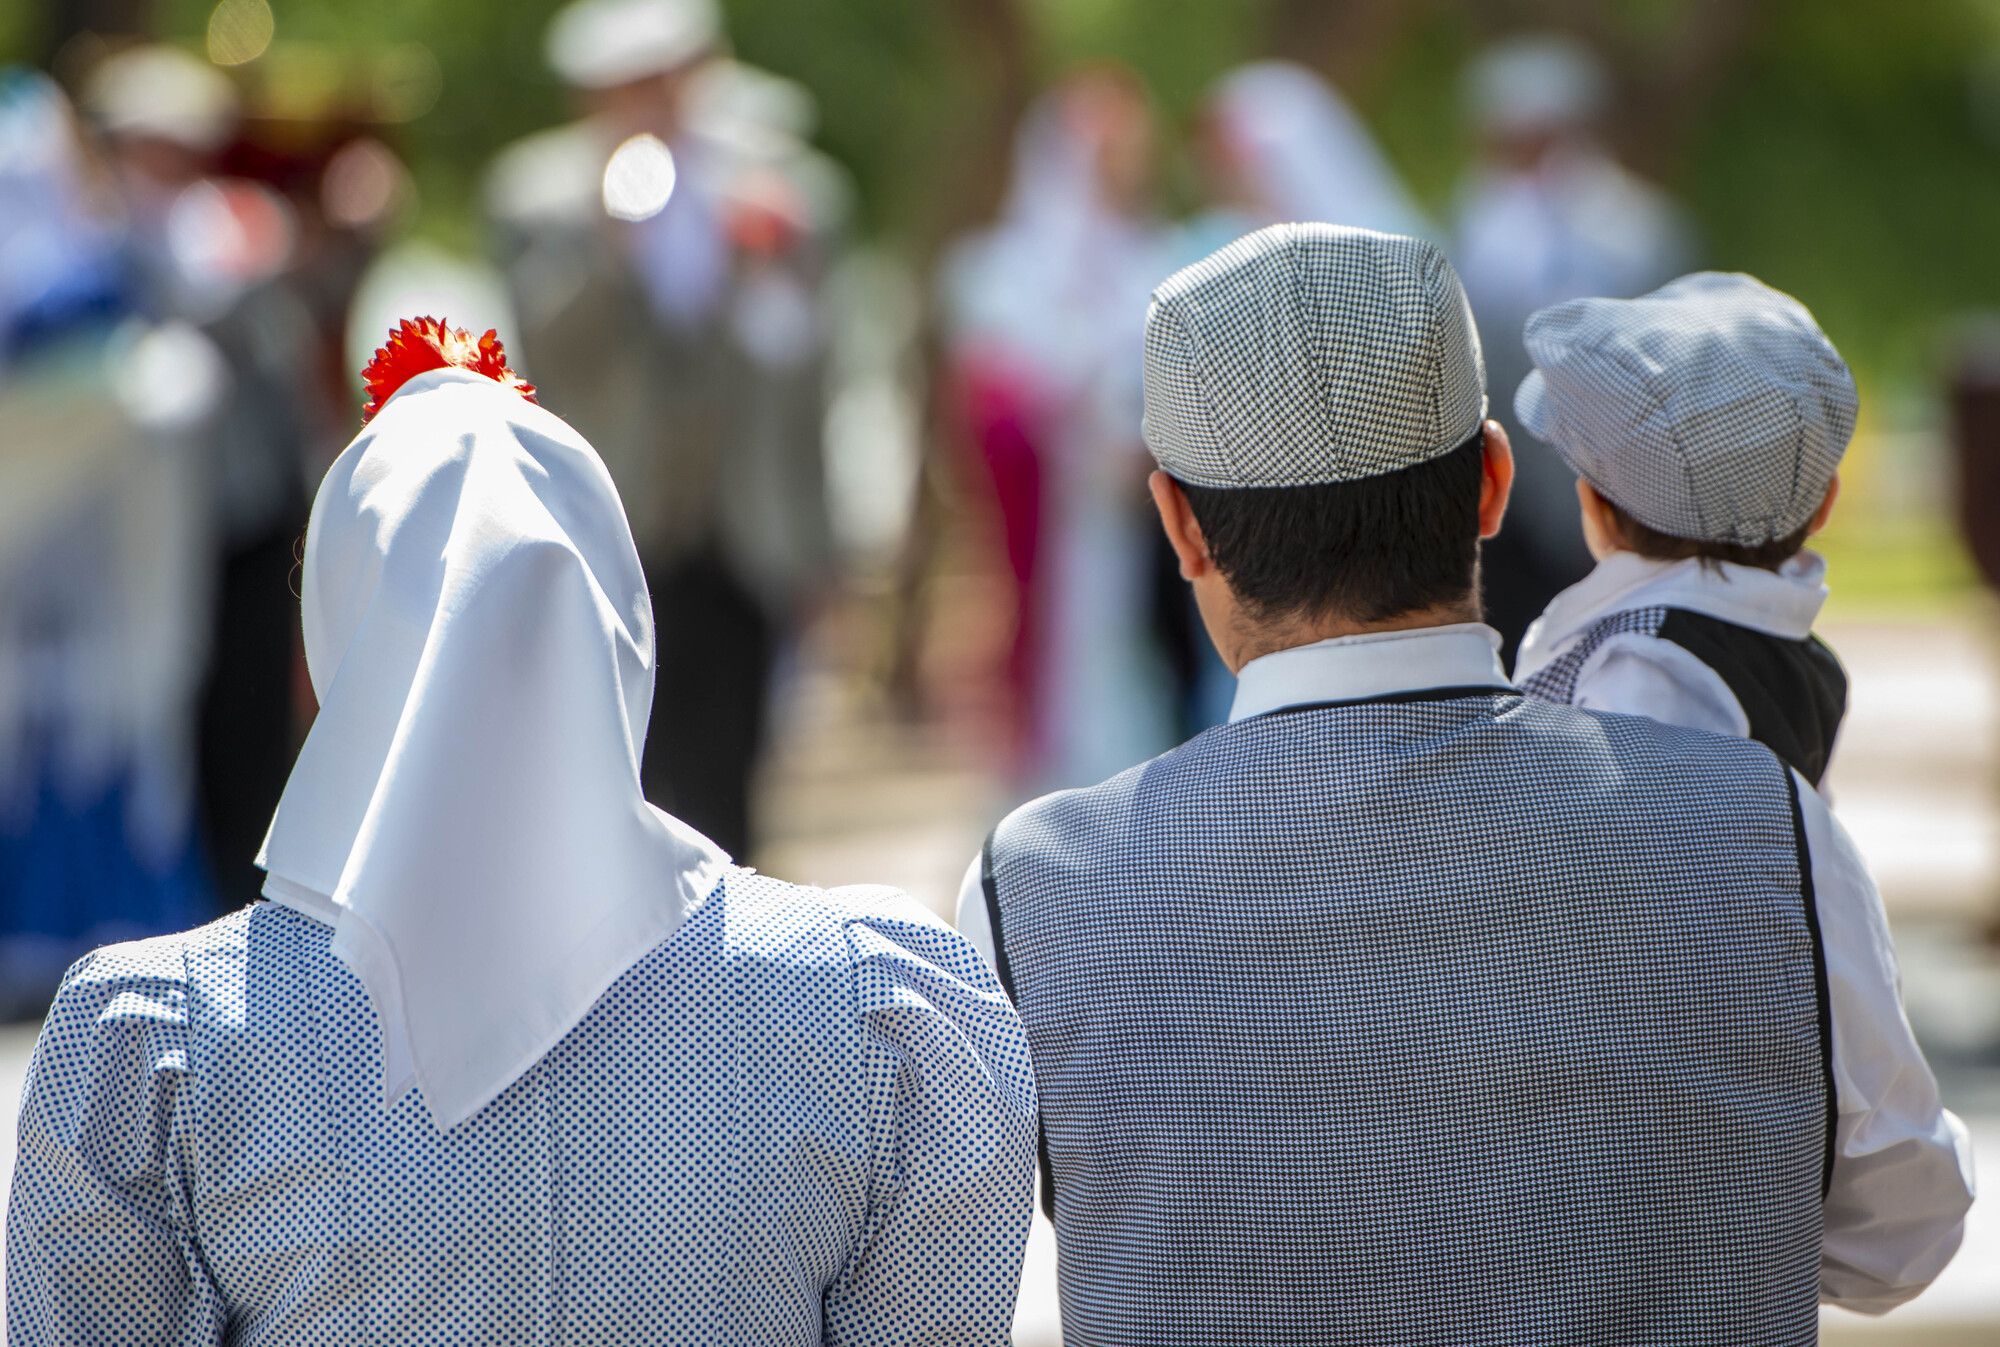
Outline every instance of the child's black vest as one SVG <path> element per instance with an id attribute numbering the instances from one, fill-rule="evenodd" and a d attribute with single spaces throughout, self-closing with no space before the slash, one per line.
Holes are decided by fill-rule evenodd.
<path id="1" fill-rule="evenodd" d="M 1220 727 L 1101 786 L 1032 802 L 1005 820 L 987 844 L 986 887 L 999 965 L 1027 1028 L 1037 1077 L 1056 1232 L 1066 1343 L 1088 1344 L 1814 1343 L 1822 1213 L 1834 1115 L 1824 968 L 1793 778 L 1768 750 L 1748 742 L 1526 700 L 1507 692 L 1463 690 L 1283 711 Z"/>
<path id="2" fill-rule="evenodd" d="M 1538 699 L 1571 705 L 1579 672 L 1599 647 L 1614 636 L 1633 633 L 1664 639 L 1687 650 L 1722 679 L 1744 710 L 1751 738 L 1766 745 L 1817 787 L 1822 781 L 1846 705 L 1846 674 L 1831 650 L 1815 636 L 1793 641 L 1692 611 L 1665 607 L 1651 607 L 1607 615 L 1582 635 L 1571 648 L 1519 684 L 1524 692 Z"/>

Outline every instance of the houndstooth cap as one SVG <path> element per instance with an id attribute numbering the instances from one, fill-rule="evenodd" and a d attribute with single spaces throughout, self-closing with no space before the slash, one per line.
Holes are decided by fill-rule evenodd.
<path id="1" fill-rule="evenodd" d="M 1161 467 L 1184 484 L 1229 488 L 1301 486 L 1356 480 L 1412 467 L 1467 442 L 1485 416 L 1484 369 L 1475 328 L 1459 277 L 1435 246 L 1415 238 L 1317 223 L 1276 225 L 1251 234 L 1171 276 L 1155 290 L 1146 323 L 1144 439 Z"/>
<path id="2" fill-rule="evenodd" d="M 1537 368 L 1524 379 L 1514 403 L 1521 422 L 1605 496 L 1644 525 L 1676 537 L 1754 546 L 1783 538 L 1808 524 L 1830 484 L 1855 425 L 1858 395 L 1849 369 L 1803 304 L 1747 275 L 1705 272 L 1686 276 L 1635 300 L 1584 298 L 1541 309 L 1526 322 L 1525 344 Z"/>

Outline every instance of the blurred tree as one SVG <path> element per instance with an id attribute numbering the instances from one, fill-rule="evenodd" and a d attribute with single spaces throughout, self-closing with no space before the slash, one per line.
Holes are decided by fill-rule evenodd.
<path id="1" fill-rule="evenodd" d="M 1343 90 L 1360 93 L 1368 89 L 1384 64 L 1384 56 L 1397 38 L 1414 26 L 1432 21 L 1442 0 L 1349 0 L 1345 3 L 1330 3 L 1326 0 L 1274 0 L 1267 24 L 1270 50 L 1327 72 Z"/>
<path id="2" fill-rule="evenodd" d="M 1966 310 L 2000 305 L 2000 257 L 1990 245 L 2000 208 L 2000 129 L 1978 116 L 1978 90 L 1995 76 L 1994 56 L 2000 52 L 2000 12 L 1982 0 L 1890 6 L 1872 0 L 1783 0 L 1767 15 L 1693 124 L 1679 182 L 1707 235 L 1715 264 L 1749 270 L 1805 298 L 1858 369 L 1893 387 L 1930 383 L 1945 323 Z"/>
<path id="3" fill-rule="evenodd" d="M 39 63 L 52 65 L 66 46 L 81 34 L 92 33 L 110 36 L 146 34 L 153 26 L 153 0 L 45 0 L 40 9 L 39 23 L 30 43 L 24 33 L 22 47 L 38 52 Z M 24 17 L 31 7 L 23 3 L 18 10 Z"/>
<path id="4" fill-rule="evenodd" d="M 1900 377 L 1918 373 L 1940 320 L 1967 307 L 2000 305 L 2000 256 L 1987 241 L 2000 206 L 2000 7 L 1991 0 L 1936 0 L 1900 5 L 1861 0 L 1170 0 L 825 0 L 725 0 L 739 53 L 808 85 L 821 105 L 821 143 L 850 167 L 861 190 L 862 228 L 920 259 L 991 209 L 1004 188 L 1012 124 L 1043 79 L 1082 60 L 1118 59 L 1152 87 L 1170 130 L 1182 129 L 1206 85 L 1230 65 L 1255 55 L 1282 54 L 1328 71 L 1370 119 L 1422 198 L 1445 205 L 1470 146 L 1460 109 L 1459 71 L 1482 44 L 1510 31 L 1553 28 L 1578 34 L 1602 50 L 1618 81 L 1610 135 L 1631 162 L 1689 200 L 1716 264 L 1749 268 L 1805 296 L 1861 365 Z M 475 190 L 489 156 L 507 141 L 566 116 L 564 96 L 541 59 L 542 31 L 560 0 L 516 0 L 501 12 L 487 0 L 270 0 L 277 27 L 272 59 L 295 43 L 366 55 L 398 45 L 430 53 L 440 84 L 434 105 L 395 133 L 423 188 L 423 229 L 465 247 L 475 242 Z M 43 60 L 60 33 L 146 8 L 148 0 L 0 0 L 0 54 Z M 160 32 L 198 44 L 216 0 L 149 0 Z"/>
<path id="5" fill-rule="evenodd" d="M 1004 184 L 1013 128 L 1038 83 L 1038 60 L 1029 17 L 1017 0 L 943 0 L 917 7 L 898 0 L 848 0 L 816 10 L 817 20 L 805 24 L 794 0 L 736 0 L 729 8 L 735 45 L 744 58 L 799 79 L 813 90 L 821 106 L 822 144 L 855 171 L 861 185 L 864 222 L 930 254 L 943 240 L 987 217 L 997 207 Z"/>

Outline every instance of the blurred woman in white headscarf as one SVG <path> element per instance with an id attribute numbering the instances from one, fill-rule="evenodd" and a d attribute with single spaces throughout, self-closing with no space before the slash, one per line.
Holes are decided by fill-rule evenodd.
<path id="1" fill-rule="evenodd" d="M 102 949 L 71 970 L 39 1039 L 26 1085 L 8 1224 L 9 1340 L 23 1347 L 100 1342 L 786 1342 L 1005 1343 L 1030 1211 L 1036 1103 L 1023 1031 L 995 977 L 969 944 L 903 895 L 881 889 L 815 891 L 754 874 L 643 797 L 638 763 L 652 701 L 656 640 L 640 561 L 609 472 L 587 442 L 527 397 L 496 344 L 427 320 L 403 324 L 370 373 L 373 420 L 330 467 L 312 510 L 301 571 L 304 648 L 319 711 L 259 856 L 269 900 L 186 934 Z"/>
<path id="2" fill-rule="evenodd" d="M 1365 124 L 1325 79 L 1302 65 L 1272 59 L 1241 66 L 1218 80 L 1205 102 L 1196 143 L 1210 199 L 1208 209 L 1196 218 L 1186 248 L 1191 261 L 1247 233 L 1274 223 L 1317 221 L 1423 237 L 1434 232 Z"/>
<path id="3" fill-rule="evenodd" d="M 1030 107 L 1017 133 L 1012 175 L 999 220 L 951 250 L 942 269 L 940 299 L 947 333 L 954 404 L 987 478 L 1014 588 L 1016 615 L 1007 673 L 1014 706 L 1016 786 L 1064 786 L 1090 783 L 1171 743 L 1174 723 L 1161 657 L 1148 625 L 1150 547 L 1143 486 L 1146 458 L 1140 437 L 1143 318 L 1151 288 L 1171 270 L 1171 241 L 1150 200 L 1155 130 L 1149 99 L 1124 70 L 1094 67 L 1060 82 Z"/>

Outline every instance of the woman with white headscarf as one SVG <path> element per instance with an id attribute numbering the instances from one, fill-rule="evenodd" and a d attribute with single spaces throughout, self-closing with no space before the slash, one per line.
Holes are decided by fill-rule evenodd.
<path id="1" fill-rule="evenodd" d="M 1029 1211 L 1035 1100 L 1021 1028 L 994 977 L 971 947 L 898 893 L 798 888 L 749 872 L 642 798 L 638 770 L 655 662 L 647 590 L 619 501 L 599 457 L 565 424 L 524 397 L 496 347 L 427 321 L 401 329 L 370 381 L 380 413 L 328 471 L 313 508 L 302 572 L 305 650 L 320 709 L 261 854 L 270 900 L 185 935 L 101 950 L 73 968 L 42 1032 L 27 1085 L 8 1229 L 9 1332 L 17 1347 L 109 1341 L 344 1343 L 1005 1342 Z"/>

